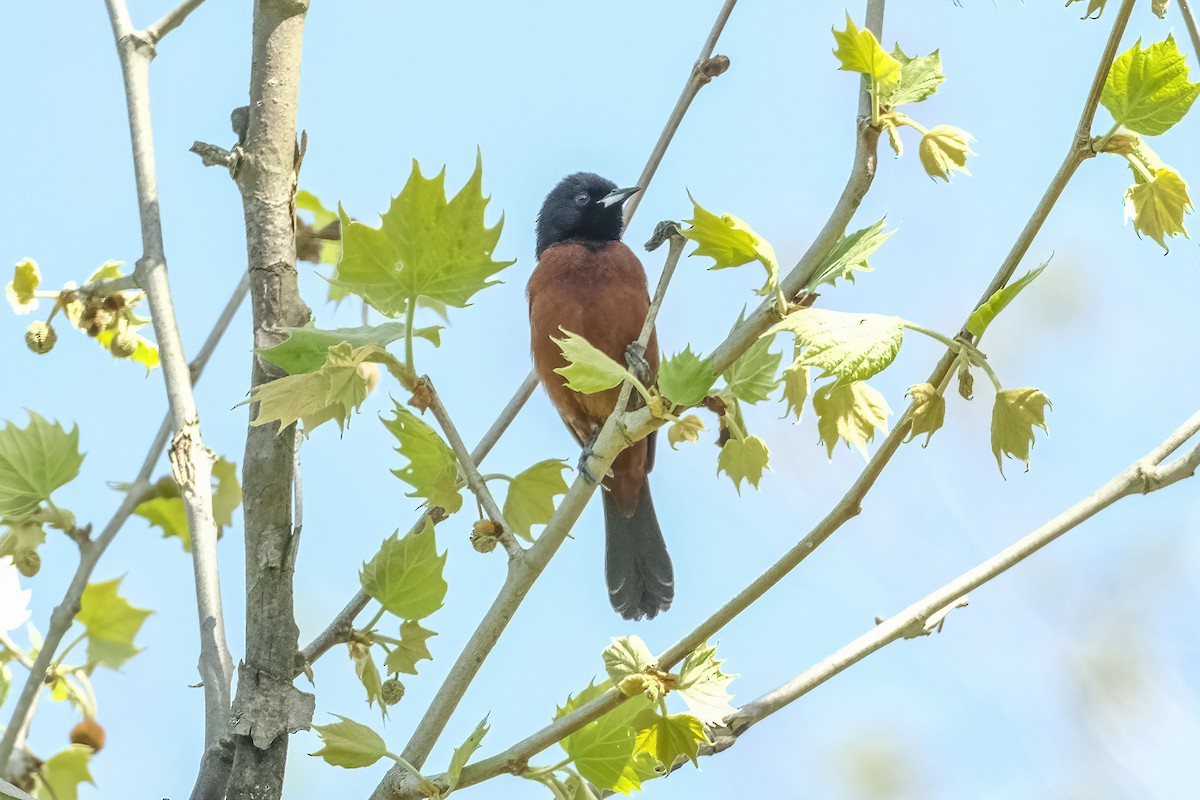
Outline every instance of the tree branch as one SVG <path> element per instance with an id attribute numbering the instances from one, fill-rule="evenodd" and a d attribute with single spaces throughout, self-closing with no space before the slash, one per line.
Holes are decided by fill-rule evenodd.
<path id="1" fill-rule="evenodd" d="M 177 28 L 185 21 L 188 16 L 202 4 L 205 0 L 186 0 L 159 20 L 147 28 L 144 33 L 152 46 L 156 46 L 164 36 Z"/>
<path id="2" fill-rule="evenodd" d="M 293 564 L 298 543 L 293 524 L 294 431 L 271 424 L 248 427 L 243 470 L 246 570 L 246 653 L 230 718 L 233 750 L 227 793 L 229 800 L 270 800 L 281 796 L 290 732 L 308 727 L 315 700 L 292 685 L 298 650 L 298 630 L 294 619 Z M 281 342 L 288 327 L 301 327 L 311 316 L 297 289 L 294 198 L 302 154 L 295 135 L 301 47 L 308 0 L 257 0 L 254 9 L 249 117 L 242 164 L 236 179 L 242 196 L 246 228 L 255 349 L 259 351 Z M 220 789 L 221 751 L 207 750 L 192 797 L 205 785 Z M 281 374 L 255 355 L 252 361 L 251 386 L 260 386 Z"/>
<path id="3" fill-rule="evenodd" d="M 1179 10 L 1189 34 L 1195 55 L 1200 59 L 1200 28 L 1197 27 L 1197 22 L 1190 6 L 1190 0 L 1176 0 Z"/>

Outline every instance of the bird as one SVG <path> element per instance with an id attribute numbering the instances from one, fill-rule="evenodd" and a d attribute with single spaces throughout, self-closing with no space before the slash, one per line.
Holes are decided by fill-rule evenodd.
<path id="1" fill-rule="evenodd" d="M 628 363 L 649 386 L 657 378 L 658 348 L 656 332 L 652 332 L 643 351 L 637 342 L 650 305 L 646 273 L 636 254 L 620 240 L 624 227 L 623 204 L 641 188 L 618 188 L 616 184 L 594 173 L 578 172 L 563 178 L 548 194 L 536 219 L 536 265 L 528 282 L 531 350 L 536 372 L 558 413 L 583 450 L 579 469 L 586 475 L 591 446 L 617 403 L 620 387 L 592 394 L 582 394 L 567 387 L 565 378 L 554 370 L 568 365 L 556 341 L 567 331 L 578 335 L 619 363 Z M 620 452 L 601 482 L 606 534 L 605 571 L 610 604 L 626 620 L 653 618 L 670 607 L 674 597 L 674 572 L 655 512 L 647 477 L 654 463 L 655 437 L 654 433 Z"/>

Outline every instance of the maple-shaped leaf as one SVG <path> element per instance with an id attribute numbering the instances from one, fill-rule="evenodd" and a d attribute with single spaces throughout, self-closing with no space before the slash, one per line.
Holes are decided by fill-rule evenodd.
<path id="1" fill-rule="evenodd" d="M 478 154 L 475 171 L 461 190 L 447 201 L 444 188 L 445 170 L 433 178 L 425 178 L 415 160 L 408 182 L 382 217 L 379 229 L 352 220 L 339 205 L 343 245 L 334 283 L 359 296 L 388 317 L 404 316 L 421 296 L 453 307 L 465 307 L 475 293 L 496 282 L 488 279 L 516 261 L 495 261 L 492 254 L 501 234 L 503 218 L 489 229 L 483 219 L 488 200 L 482 194 L 482 161 Z"/>
<path id="2" fill-rule="evenodd" d="M 666 769 L 671 769 L 678 758 L 685 757 L 697 766 L 699 745 L 710 741 L 705 732 L 703 723 L 696 717 L 690 714 L 663 715 L 652 709 L 640 712 L 633 722 L 636 729 L 636 751 L 642 753 L 647 753 Z"/>
<path id="3" fill-rule="evenodd" d="M 426 641 L 437 634 L 433 631 L 426 629 L 414 620 L 405 620 L 400 627 L 400 643 L 394 647 L 385 660 L 385 670 L 390 674 L 404 673 L 417 675 L 417 662 L 421 660 L 433 660 Z"/>
<path id="4" fill-rule="evenodd" d="M 721 669 L 724 661 L 716 657 L 716 647 L 705 643 L 692 650 L 680 665 L 677 691 L 688 707 L 689 712 L 706 725 L 720 725 L 724 719 L 736 710 L 730 703 L 732 697 L 727 688 L 735 676 L 727 674 Z"/>
<path id="5" fill-rule="evenodd" d="M 1127 221 L 1132 219 L 1136 233 L 1148 235 L 1167 251 L 1166 239 L 1179 235 L 1189 237 L 1183 223 L 1184 214 L 1192 210 L 1192 204 L 1186 183 L 1178 173 L 1169 167 L 1155 169 L 1151 178 L 1130 186 L 1126 193 L 1125 212 Z"/>
<path id="6" fill-rule="evenodd" d="M 306 435 L 325 422 L 335 419 L 342 430 L 368 395 L 368 364 L 385 356 L 387 352 L 375 344 L 354 348 L 347 342 L 328 348 L 325 363 L 316 371 L 283 377 L 252 388 L 250 395 L 242 404 L 259 403 L 257 412 L 251 424 L 255 426 L 279 422 L 278 433 L 300 420 Z"/>
<path id="7" fill-rule="evenodd" d="M 647 667 L 657 664 L 653 654 L 641 638 L 635 635 L 620 637 L 614 637 L 609 645 L 603 650 L 602 655 L 607 673 L 614 684 L 618 684 L 627 676 L 641 672 Z"/>
<path id="8" fill-rule="evenodd" d="M 948 125 L 937 125 L 924 133 L 919 146 L 919 157 L 923 167 L 932 180 L 940 178 L 948 182 L 953 172 L 958 171 L 970 177 L 970 172 L 966 166 L 967 156 L 976 154 L 969 148 L 974 139 L 969 133 L 957 127 Z"/>
<path id="9" fill-rule="evenodd" d="M 1184 117 L 1200 92 L 1200 84 L 1188 81 L 1189 68 L 1173 37 L 1170 33 L 1166 39 L 1143 49 L 1141 39 L 1113 62 L 1100 99 L 1117 123 L 1143 135 L 1162 135 Z"/>
<path id="10" fill-rule="evenodd" d="M 768 467 L 769 449 L 763 440 L 756 436 L 747 436 L 743 438 L 732 437 L 725 442 L 718 457 L 718 474 L 725 472 L 734 483 L 740 496 L 740 485 L 743 479 L 757 489 L 764 470 Z"/>
<path id="11" fill-rule="evenodd" d="M 783 370 L 781 378 L 782 392 L 782 398 L 787 404 L 786 413 L 793 413 L 797 421 L 801 420 L 805 404 L 811 392 L 811 376 L 810 369 L 805 366 L 796 366 L 794 362 Z"/>
<path id="12" fill-rule="evenodd" d="M 837 46 L 833 53 L 840 63 L 839 70 L 857 72 L 864 74 L 871 78 L 882 97 L 899 83 L 902 67 L 901 62 L 884 50 L 870 30 L 859 29 L 847 12 L 846 19 L 846 31 L 832 30 Z"/>
<path id="13" fill-rule="evenodd" d="M 29 314 L 38 308 L 38 300 L 35 295 L 41 279 L 39 268 L 34 260 L 26 258 L 15 265 L 13 279 L 7 283 L 5 291 L 6 297 L 14 312 L 19 315 Z"/>
<path id="14" fill-rule="evenodd" d="M 865 459 L 867 455 L 866 445 L 873 440 L 876 430 L 887 432 L 887 418 L 892 412 L 884 397 L 864 381 L 845 384 L 831 383 L 817 389 L 813 399 L 813 406 L 818 418 L 818 430 L 821 442 L 825 444 L 830 458 L 839 439 L 859 450 Z"/>
<path id="15" fill-rule="evenodd" d="M 766 282 L 756 293 L 763 296 L 778 292 L 779 264 L 773 246 L 739 218 L 729 214 L 719 216 L 708 211 L 698 204 L 689 192 L 689 198 L 693 205 L 693 218 L 685 221 L 689 227 L 680 231 L 683 236 L 697 243 L 697 247 L 689 256 L 710 256 L 714 261 L 713 270 L 741 266 L 757 260 L 767 272 Z"/>
<path id="16" fill-rule="evenodd" d="M 355 349 L 370 345 L 384 349 L 392 343 L 405 337 L 405 322 L 390 322 L 379 325 L 327 330 L 321 330 L 310 324 L 303 327 L 286 328 L 289 337 L 276 346 L 258 351 L 259 355 L 278 366 L 291 375 L 297 375 L 314 371 L 320 368 L 326 361 L 329 348 L 346 342 Z M 414 329 L 413 335 L 427 340 L 440 347 L 441 325 Z"/>
<path id="17" fill-rule="evenodd" d="M 420 620 L 441 608 L 448 587 L 443 577 L 446 554 L 437 555 L 434 524 L 426 517 L 423 529 L 418 532 L 411 532 L 401 538 L 396 532 L 384 542 L 380 550 L 369 562 L 365 563 L 360 574 L 360 582 L 364 592 L 378 601 L 385 610 L 405 620 Z"/>
<path id="18" fill-rule="evenodd" d="M 689 345 L 681 352 L 668 358 L 663 358 L 659 367 L 657 383 L 660 392 L 673 404 L 683 406 L 694 406 L 702 401 L 715 382 L 716 377 L 713 373 L 711 359 L 701 357 L 692 351 Z"/>
<path id="19" fill-rule="evenodd" d="M 329 764 L 346 768 L 358 768 L 370 766 L 375 763 L 387 753 L 386 743 L 379 734 L 370 728 L 340 715 L 333 715 L 338 717 L 339 722 L 327 725 L 312 725 L 313 729 L 321 740 L 323 747 L 310 755 L 324 759 Z"/>
<path id="20" fill-rule="evenodd" d="M 691 442 L 699 441 L 699 433 L 706 430 L 703 420 L 697 415 L 687 415 L 672 424 L 668 431 L 668 440 L 672 449 L 676 449 L 676 445 L 684 441 Z"/>
<path id="21" fill-rule="evenodd" d="M 927 438 L 922 447 L 927 446 L 933 434 L 943 426 L 945 412 L 945 398 L 932 384 L 923 383 L 910 387 L 907 395 L 913 399 L 913 409 L 911 415 L 911 426 L 909 435 L 905 442 L 909 442 L 921 434 L 927 434 Z"/>
<path id="22" fill-rule="evenodd" d="M 1023 461 L 1028 472 L 1030 453 L 1034 440 L 1033 427 L 1038 427 L 1048 433 L 1044 412 L 1051 404 L 1046 395 L 1037 389 L 1027 387 L 1002 390 L 996 393 L 991 429 L 992 450 L 1002 474 L 1003 470 L 1002 454 Z"/>
<path id="23" fill-rule="evenodd" d="M 891 55 L 900 63 L 900 72 L 897 86 L 884 98 L 880 98 L 883 105 L 894 108 L 901 105 L 921 102 L 936 92 L 939 85 L 946 79 L 942 71 L 939 51 L 935 50 L 930 55 L 922 57 L 907 57 L 897 43 Z"/>
<path id="24" fill-rule="evenodd" d="M 132 642 L 147 617 L 153 612 L 135 607 L 117 593 L 123 579 L 119 578 L 106 582 L 88 584 L 83 591 L 80 602 L 80 610 L 76 618 L 85 628 L 88 641 L 88 663 L 117 669 L 140 651 Z"/>
<path id="25" fill-rule="evenodd" d="M 615 709 L 558 742 L 572 759 L 580 775 L 600 790 L 628 794 L 641 788 L 642 782 L 655 776 L 653 757 L 636 750 L 636 737 L 632 719 L 652 705 L 643 695 L 628 699 Z M 571 697 L 558 710 L 557 719 L 601 696 L 612 684 L 606 681 L 600 684 L 591 684 L 580 693 Z"/>
<path id="26" fill-rule="evenodd" d="M 904 322 L 900 317 L 840 312 L 809 308 L 794 312 L 766 332 L 764 336 L 771 336 L 780 331 L 795 333 L 798 347 L 803 347 L 803 352 L 792 364 L 793 368 L 812 366 L 822 370 L 820 377 L 835 376 L 840 384 L 866 380 L 889 366 L 895 358 L 903 344 Z"/>
<path id="27" fill-rule="evenodd" d="M 509 485 L 503 508 L 503 516 L 514 532 L 532 542 L 532 526 L 547 524 L 553 516 L 555 496 L 566 494 L 569 488 L 562 474 L 569 467 L 565 461 L 558 459 L 549 459 L 540 462 L 516 475 Z"/>
<path id="28" fill-rule="evenodd" d="M 836 285 L 838 279 L 844 278 L 853 282 L 855 272 L 873 272 L 868 260 L 897 230 L 884 231 L 886 218 L 882 218 L 872 225 L 841 237 L 826 257 L 810 282 L 808 289 L 812 291 L 822 284 Z"/>
<path id="29" fill-rule="evenodd" d="M 50 423 L 34 411 L 27 411 L 30 423 L 23 429 L 8 421 L 0 431 L 0 516 L 18 520 L 32 515 L 42 502 L 47 502 L 54 491 L 77 477 L 84 455 L 78 451 L 79 432 L 76 426 L 68 434 L 58 422 Z"/>
<path id="30" fill-rule="evenodd" d="M 729 391 L 738 399 L 752 404 L 767 400 L 778 384 L 777 372 L 783 353 L 771 352 L 770 348 L 773 342 L 773 336 L 765 334 L 753 344 L 724 371 L 723 375 Z M 740 315 L 735 328 L 741 324 L 742 319 Z"/>
<path id="31" fill-rule="evenodd" d="M 490 729 L 488 723 L 488 716 L 485 716 L 462 744 L 453 751 L 446 773 L 447 787 L 447 792 L 453 791 L 456 787 L 461 776 L 461 772 L 470 759 L 479 748 L 483 739 Z"/>
<path id="32" fill-rule="evenodd" d="M 414 490 L 406 496 L 424 498 L 430 507 L 441 507 L 448 513 L 454 513 L 462 507 L 461 490 L 458 486 L 458 462 L 452 450 L 433 428 L 404 406 L 396 402 L 393 411 L 396 417 L 389 419 L 381 416 L 381 421 L 398 441 L 397 452 L 410 462 L 405 466 L 391 471 L 395 476 L 412 486 Z"/>
<path id="33" fill-rule="evenodd" d="M 178 537 L 185 552 L 190 552 L 190 533 L 187 522 L 186 510 L 177 484 L 169 477 L 160 480 L 154 487 L 154 496 L 142 502 L 135 508 L 133 513 L 146 519 L 151 526 L 158 527 L 163 531 L 163 538 Z M 234 511 L 241 503 L 242 493 L 237 474 L 237 465 L 223 458 L 218 458 L 212 468 L 213 482 L 212 503 L 218 536 L 222 536 L 224 528 L 232 524 Z"/>
<path id="34" fill-rule="evenodd" d="M 89 763 L 94 751 L 91 747 L 81 744 L 73 744 L 54 755 L 43 764 L 37 776 L 35 795 L 38 800 L 77 800 L 79 784 L 86 783 L 96 785 L 89 769 Z"/>
<path id="35" fill-rule="evenodd" d="M 582 394 L 591 394 L 613 388 L 628 378 L 632 381 L 637 381 L 627 369 L 590 343 L 583 336 L 560 328 L 565 335 L 563 339 L 554 339 L 568 364 L 553 371 L 565 377 L 567 387 Z"/>

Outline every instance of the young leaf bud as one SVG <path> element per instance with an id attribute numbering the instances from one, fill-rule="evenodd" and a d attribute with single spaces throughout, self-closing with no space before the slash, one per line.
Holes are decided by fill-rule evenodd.
<path id="1" fill-rule="evenodd" d="M 974 380 L 968 364 L 964 362 L 961 366 L 958 373 L 958 390 L 960 395 L 966 400 L 971 400 L 973 396 L 973 386 Z"/>
<path id="2" fill-rule="evenodd" d="M 25 341 L 30 350 L 38 354 L 44 354 L 52 350 L 57 340 L 56 332 L 48 322 L 34 321 L 29 327 L 25 335 Z"/>

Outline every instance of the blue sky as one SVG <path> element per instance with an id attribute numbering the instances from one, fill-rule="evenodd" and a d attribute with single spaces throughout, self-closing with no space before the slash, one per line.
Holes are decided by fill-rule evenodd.
<path id="1" fill-rule="evenodd" d="M 1196 785 L 1200 722 L 1197 706 L 1200 493 L 1188 482 L 1151 497 L 1126 500 L 971 597 L 938 637 L 892 645 L 754 729 L 731 751 L 648 786 L 655 798 L 720 797 L 752 791 L 823 798 L 1177 798 Z M 301 186 L 369 221 L 403 185 L 412 157 L 460 186 L 480 147 L 494 216 L 506 215 L 498 256 L 518 260 L 471 308 L 453 313 L 441 350 L 418 343 L 418 365 L 434 378 L 466 439 L 477 440 L 529 369 L 524 284 L 533 263 L 533 221 L 543 196 L 561 175 L 586 168 L 626 185 L 636 179 L 719 7 L 718 0 L 595 3 L 317 3 L 306 28 L 299 124 L 310 134 Z M 1200 261 L 1194 241 L 1175 239 L 1168 255 L 1121 223 L 1128 169 L 1112 157 L 1085 163 L 1029 252 L 1025 269 L 1054 256 L 1044 276 L 989 331 L 985 349 L 1006 385 L 1041 387 L 1055 404 L 1027 474 L 1011 461 L 1002 480 L 987 444 L 991 395 L 983 380 L 974 402 L 950 398 L 946 426 L 927 449 L 903 447 L 854 520 L 719 638 L 738 701 L 755 698 L 1088 494 L 1195 412 Z M 987 284 L 1065 153 L 1111 20 L 1085 21 L 1059 3 L 891 3 L 882 38 L 921 55 L 939 47 L 949 80 L 912 114 L 924 124 L 957 124 L 977 137 L 971 176 L 934 184 L 920 171 L 913 135 L 902 159 L 882 149 L 877 181 L 854 223 L 860 228 L 884 215 L 898 232 L 873 259 L 874 273 L 823 294 L 826 308 L 892 313 L 953 334 Z M 481 754 L 499 751 L 546 722 L 563 698 L 603 670 L 599 654 L 611 637 L 635 632 L 660 651 L 725 601 L 820 519 L 859 473 L 861 457 L 841 448 L 828 461 L 810 413 L 797 425 L 766 404 L 749 412 L 748 425 L 772 447 L 772 472 L 740 497 L 717 471 L 710 443 L 661 450 L 651 485 L 677 569 L 678 602 L 663 618 L 630 626 L 611 613 L 603 590 L 600 509 L 591 507 L 518 613 L 428 762 L 435 772 L 486 712 L 493 726 Z M 772 241 L 784 265 L 794 263 L 828 215 L 850 165 L 857 78 L 836 71 L 830 26 L 843 26 L 844 4 L 742 0 L 718 46 L 733 66 L 698 97 L 627 234 L 640 244 L 660 219 L 688 216 L 687 188 L 710 209 L 739 215 Z M 133 263 L 140 249 L 122 88 L 103 3 L 10 5 L 5 10 L 9 121 L 0 131 L 0 265 L 35 257 L 48 284 L 83 279 L 108 258 Z M 163 43 L 152 69 L 153 112 L 166 246 L 185 345 L 194 353 L 246 263 L 240 200 L 228 178 L 185 151 L 194 139 L 229 144 L 228 112 L 247 98 L 250 2 L 211 0 Z M 99 796 L 181 797 L 191 788 L 202 732 L 191 566 L 177 544 L 132 520 L 105 556 L 94 579 L 124 576 L 123 593 L 154 613 L 138 638 L 146 650 L 119 672 L 95 676 L 109 747 L 92 762 Z M 51 356 L 37 358 L 20 344 L 27 319 L 0 312 L 1 418 L 24 423 L 23 407 L 79 427 L 87 456 L 80 477 L 56 497 L 83 520 L 104 523 L 120 499 L 105 483 L 132 478 L 165 407 L 160 376 L 114 360 L 68 330 Z M 357 570 L 387 534 L 411 524 L 416 508 L 389 470 L 400 465 L 375 417 L 390 406 L 384 391 L 372 395 L 343 438 L 326 425 L 304 445 L 305 531 L 297 572 L 297 618 L 306 642 L 357 589 Z M 429 619 L 432 655 L 382 731 L 397 751 L 503 578 L 502 558 L 471 551 L 465 512 L 437 529 L 451 589 L 444 608 Z M 699 258 L 682 264 L 657 325 L 666 351 L 715 346 L 762 280 L 753 269 L 708 272 Z M 250 347 L 249 314 L 242 311 L 197 390 L 206 444 L 240 463 Z M 511 474 L 545 457 L 575 458 L 573 443 L 539 391 L 486 465 Z M 309 758 L 316 736 L 294 737 L 287 797 L 366 796 L 384 767 L 346 772 Z M 337 713 L 377 724 L 342 647 L 315 666 L 318 723 Z M 908 386 L 924 380 L 942 348 L 912 335 L 894 366 L 873 382 L 898 411 Z M 74 568 L 73 544 L 52 536 L 31 589 L 41 629 Z M 239 524 L 220 543 L 231 647 L 241 655 L 243 570 Z M 1153 145 L 1186 179 L 1200 177 L 1196 113 Z M 357 324 L 358 309 L 326 306 L 319 271 L 302 264 L 301 288 L 322 327 Z M 46 756 L 65 744 L 71 712 L 47 702 L 36 719 L 30 745 Z M 1139 3 L 1122 47 L 1184 31 L 1174 12 L 1161 22 Z M 514 778 L 469 791 L 485 798 L 545 797 L 545 789 Z M 154 21 L 171 3 L 133 2 L 135 25 Z M 662 255 L 643 258 L 653 282 Z"/>

